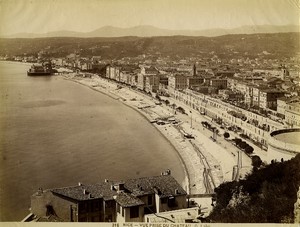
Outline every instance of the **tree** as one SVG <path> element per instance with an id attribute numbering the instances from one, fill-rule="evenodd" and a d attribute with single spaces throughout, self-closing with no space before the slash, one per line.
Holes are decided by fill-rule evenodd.
<path id="1" fill-rule="evenodd" d="M 241 141 L 238 145 L 240 148 L 244 150 L 248 145 L 245 141 Z"/>
<path id="2" fill-rule="evenodd" d="M 243 141 L 239 138 L 236 138 L 234 139 L 236 146 L 240 146 L 238 145 Z"/>
<path id="3" fill-rule="evenodd" d="M 281 162 L 276 162 L 263 168 L 258 168 L 262 163 L 259 156 L 253 156 L 252 161 L 253 169 L 252 173 L 248 175 L 243 179 L 237 182 L 225 182 L 215 189 L 216 199 L 213 210 L 207 219 L 211 222 L 228 223 L 292 223 L 294 215 L 294 204 L 297 198 L 298 187 L 296 186 L 300 185 L 300 153 L 290 160 Z"/>
<path id="4" fill-rule="evenodd" d="M 161 99 L 159 95 L 157 93 L 155 97 L 155 98 L 159 100 L 160 102 L 161 100 Z"/>
<path id="5" fill-rule="evenodd" d="M 259 156 L 255 155 L 252 157 L 252 166 L 258 168 L 261 166 L 262 162 L 261 158 Z"/>
<path id="6" fill-rule="evenodd" d="M 185 114 L 185 110 L 181 107 L 180 106 L 175 109 L 177 110 L 183 114 Z"/>
<path id="7" fill-rule="evenodd" d="M 252 154 L 254 150 L 255 149 L 251 146 L 249 145 L 245 148 L 245 152 L 248 154 Z"/>
<path id="8" fill-rule="evenodd" d="M 223 136 L 224 136 L 225 139 L 228 139 L 230 136 L 231 135 L 227 132 L 225 132 Z"/>

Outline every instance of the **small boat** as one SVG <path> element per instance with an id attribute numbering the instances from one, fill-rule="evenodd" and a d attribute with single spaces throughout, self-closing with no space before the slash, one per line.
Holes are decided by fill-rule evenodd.
<path id="1" fill-rule="evenodd" d="M 54 72 L 54 70 L 52 70 L 51 63 L 44 63 L 42 64 L 33 64 L 31 67 L 27 72 L 27 76 L 39 76 L 52 75 Z"/>

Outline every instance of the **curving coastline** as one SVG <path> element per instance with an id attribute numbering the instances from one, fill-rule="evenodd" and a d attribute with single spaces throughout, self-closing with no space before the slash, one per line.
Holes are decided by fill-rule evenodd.
<path id="1" fill-rule="evenodd" d="M 183 159 L 181 155 L 180 156 L 179 148 L 170 137 L 163 133 L 163 131 L 149 122 L 152 120 L 150 116 L 140 109 L 137 108 L 133 106 L 128 103 L 124 102 L 124 99 L 120 96 L 113 94 L 107 90 L 103 89 L 99 89 L 99 86 L 98 89 L 97 89 L 90 84 L 89 81 L 85 80 L 80 80 L 76 79 L 72 76 L 66 74 L 62 75 L 63 79 L 71 81 L 87 87 L 91 89 L 104 95 L 108 96 L 113 99 L 117 100 L 121 103 L 134 110 L 150 123 L 153 126 L 166 140 L 176 151 L 181 163 L 184 170 L 185 179 L 184 180 L 181 184 L 189 193 L 190 189 L 190 178 L 188 173 L 186 164 Z"/>
<path id="2" fill-rule="evenodd" d="M 162 125 L 153 125 L 160 133 L 176 150 L 183 167 L 185 176 L 185 180 L 181 183 L 189 194 L 203 194 L 208 193 L 205 184 L 204 173 L 206 168 L 211 169 L 211 184 L 217 186 L 225 180 L 224 172 L 228 170 L 227 164 L 232 161 L 226 162 L 228 163 L 216 159 L 214 156 L 216 152 L 210 153 L 211 149 L 219 150 L 219 147 L 199 132 L 193 131 L 194 135 L 199 138 L 192 143 L 184 137 L 184 133 L 189 133 L 189 122 L 185 120 L 190 118 L 185 115 L 174 115 L 174 110 L 164 106 L 156 105 L 154 99 L 141 93 L 127 87 L 121 88 L 116 84 L 98 76 L 82 77 L 75 74 L 64 74 L 63 78 L 80 84 L 86 86 L 95 91 L 99 92 L 108 96 L 135 110 L 150 122 L 153 122 L 156 118 L 163 117 L 173 116 L 181 122 L 177 125 L 170 124 Z M 203 163 L 203 158 L 207 159 L 207 164 Z"/>

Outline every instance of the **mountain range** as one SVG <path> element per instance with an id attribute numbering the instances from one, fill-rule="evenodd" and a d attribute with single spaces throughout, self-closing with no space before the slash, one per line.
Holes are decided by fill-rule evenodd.
<path id="1" fill-rule="evenodd" d="M 121 37 L 95 37 L 91 38 L 69 37 L 59 37 L 37 38 L 33 39 L 29 38 L 16 39 L 10 39 L 0 38 L 0 56 L 24 56 L 25 53 L 28 56 L 35 56 L 42 51 L 45 57 L 64 57 L 71 53 L 76 53 L 83 57 L 100 56 L 104 59 L 121 59 L 124 57 L 134 57 L 145 54 L 151 56 L 171 57 L 173 59 L 180 59 L 187 56 L 191 57 L 204 58 L 216 55 L 220 58 L 224 59 L 241 58 L 267 58 L 278 59 L 294 57 L 299 54 L 300 36 L 300 32 L 293 32 L 291 33 L 249 34 L 235 34 L 212 37 L 196 36 L 174 36 L 142 37 L 131 36 Z"/>
<path id="2" fill-rule="evenodd" d="M 270 25 L 246 26 L 230 29 L 224 29 L 220 28 L 203 30 L 175 30 L 163 29 L 148 25 L 143 25 L 127 28 L 122 28 L 110 26 L 105 26 L 90 32 L 79 32 L 63 30 L 46 33 L 19 33 L 7 36 L 3 36 L 2 38 L 32 38 L 55 37 L 78 37 L 82 38 L 101 37 L 118 37 L 131 36 L 144 37 L 167 36 L 175 36 L 179 35 L 184 36 L 204 36 L 211 37 L 224 35 L 231 34 L 243 34 L 266 33 L 277 33 L 296 32 L 300 32 L 300 27 L 296 25 L 286 25 L 282 26 Z"/>

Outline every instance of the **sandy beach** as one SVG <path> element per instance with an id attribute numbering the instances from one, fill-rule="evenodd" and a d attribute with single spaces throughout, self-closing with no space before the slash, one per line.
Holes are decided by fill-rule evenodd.
<path id="1" fill-rule="evenodd" d="M 220 143 L 212 141 L 209 137 L 211 132 L 201 126 L 201 115 L 191 110 L 189 115 L 176 112 L 169 106 L 162 104 L 158 105 L 157 100 L 147 95 L 125 86 L 121 86 L 116 83 L 100 77 L 96 75 L 89 77 L 85 77 L 75 74 L 64 74 L 63 78 L 76 82 L 89 87 L 95 91 L 100 92 L 118 100 L 129 107 L 136 110 L 151 122 L 157 129 L 174 147 L 177 151 L 185 171 L 185 180 L 182 184 L 189 194 L 203 194 L 213 192 L 213 189 L 225 181 L 230 181 L 232 177 L 232 169 L 236 162 L 236 155 L 232 152 L 227 151 L 226 146 L 221 147 Z M 154 123 L 158 119 L 172 119 L 172 121 L 164 120 L 164 123 L 160 124 Z M 248 170 L 251 166 L 249 160 L 245 160 L 244 167 Z M 189 139 L 184 136 L 188 134 L 194 135 L 194 139 Z M 209 180 L 211 187 L 210 191 L 206 183 Z M 209 174 L 204 174 L 207 170 Z"/>

